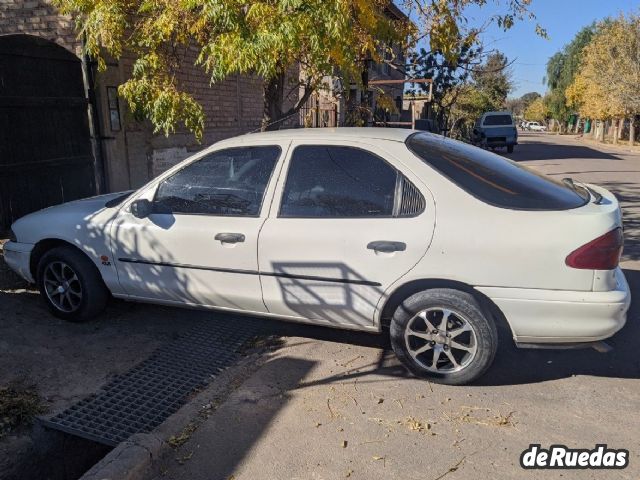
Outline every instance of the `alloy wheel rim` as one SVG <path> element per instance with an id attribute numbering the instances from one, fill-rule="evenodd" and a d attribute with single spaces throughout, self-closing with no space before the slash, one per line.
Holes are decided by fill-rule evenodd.
<path id="1" fill-rule="evenodd" d="M 467 367 L 473 360 L 477 352 L 478 345 L 476 332 L 467 318 L 459 312 L 448 308 L 435 307 L 420 311 L 410 319 L 405 330 L 405 343 L 408 352 L 414 361 L 422 368 L 433 373 L 451 373 L 459 371 Z"/>
<path id="2" fill-rule="evenodd" d="M 55 261 L 50 263 L 45 267 L 43 275 L 44 288 L 48 299 L 58 310 L 67 313 L 71 313 L 77 310 L 80 306 L 82 299 L 82 287 L 79 278 L 73 269 L 67 263 L 60 261 Z"/>

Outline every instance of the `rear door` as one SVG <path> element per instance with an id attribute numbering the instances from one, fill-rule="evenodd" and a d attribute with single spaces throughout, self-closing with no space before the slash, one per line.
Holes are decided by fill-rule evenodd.
<path id="1" fill-rule="evenodd" d="M 434 227 L 434 209 L 430 194 L 414 175 L 403 166 L 389 150 L 407 148 L 400 142 L 383 142 L 387 148 L 365 144 L 328 142 L 317 143 L 297 142 L 291 145 L 291 152 L 277 186 L 272 208 L 259 237 L 259 263 L 264 300 L 269 312 L 319 323 L 335 324 L 353 328 L 373 328 L 376 307 L 385 290 L 414 266 L 427 251 Z"/>

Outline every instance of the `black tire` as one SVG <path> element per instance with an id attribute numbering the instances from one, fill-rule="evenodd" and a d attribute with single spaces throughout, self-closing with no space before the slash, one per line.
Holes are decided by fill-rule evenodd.
<path id="1" fill-rule="evenodd" d="M 415 294 L 406 299 L 395 311 L 390 327 L 390 336 L 392 348 L 398 358 L 410 372 L 417 376 L 429 379 L 434 382 L 452 385 L 463 385 L 480 377 L 492 364 L 498 345 L 498 333 L 494 322 L 489 314 L 485 313 L 474 297 L 469 293 L 452 289 L 430 289 Z M 404 338 L 410 323 L 415 333 L 417 324 L 421 322 L 417 317 L 422 311 L 432 315 L 430 323 L 440 332 L 436 336 L 429 334 L 427 324 L 423 319 L 427 336 L 438 340 L 435 342 L 411 335 Z M 446 324 L 450 324 L 446 331 L 455 337 L 453 331 L 463 331 L 468 333 L 458 333 L 458 338 L 468 334 L 466 345 L 476 346 L 473 354 L 468 350 L 459 350 L 452 345 L 465 344 L 465 339 L 458 340 L 448 339 L 442 332 L 440 324 L 436 327 L 440 308 L 442 312 L 441 321 L 445 310 L 452 312 Z M 426 363 L 432 364 L 438 348 L 440 350 L 436 364 L 442 365 L 442 371 L 431 371 Z M 408 343 L 424 341 L 410 350 Z M 450 359 L 451 354 L 459 364 L 457 368 Z M 466 324 L 470 326 L 472 330 L 465 330 L 459 327 Z M 425 352 L 414 355 L 422 348 L 428 348 Z M 451 365 L 451 371 L 447 371 L 446 365 Z M 430 348 L 426 347 L 427 343 L 434 346 Z M 451 329 L 452 325 L 459 328 Z"/>
<path id="2" fill-rule="evenodd" d="M 73 322 L 85 322 L 95 317 L 103 311 L 109 298 L 109 292 L 103 281 L 97 268 L 86 255 L 72 247 L 62 246 L 51 249 L 43 255 L 38 264 L 37 271 L 37 283 L 42 297 L 53 314 L 59 318 Z M 63 295 L 59 293 L 48 293 L 47 288 L 52 289 L 52 284 L 49 280 L 45 288 L 45 269 L 47 278 L 55 274 L 46 268 L 51 267 L 56 269 L 62 264 L 66 265 L 65 274 L 72 277 L 69 272 L 75 274 L 76 279 L 72 280 L 74 286 L 73 290 L 81 292 L 79 298 L 75 292 L 73 301 L 78 305 L 73 309 L 71 303 L 63 303 L 63 307 L 68 305 L 69 311 L 62 310 L 52 298 L 59 296 L 58 300 Z M 71 289 L 68 284 L 67 289 Z"/>
<path id="3" fill-rule="evenodd" d="M 508 145 L 507 148 L 507 152 L 509 153 L 513 153 L 514 149 L 514 146 L 512 145 Z"/>

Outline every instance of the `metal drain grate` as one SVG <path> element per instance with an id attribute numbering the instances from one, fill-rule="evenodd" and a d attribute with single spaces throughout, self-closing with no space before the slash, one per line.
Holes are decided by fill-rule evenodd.
<path id="1" fill-rule="evenodd" d="M 235 362 L 239 356 L 239 349 L 262 331 L 259 321 L 244 318 L 239 321 L 205 320 L 178 339 L 156 350 L 152 356 L 103 388 L 101 392 L 82 400 L 56 416 L 41 420 L 45 426 L 107 445 L 114 446 L 136 433 L 143 433 L 151 431 L 182 406 L 191 392 L 207 383 L 214 376 Z"/>

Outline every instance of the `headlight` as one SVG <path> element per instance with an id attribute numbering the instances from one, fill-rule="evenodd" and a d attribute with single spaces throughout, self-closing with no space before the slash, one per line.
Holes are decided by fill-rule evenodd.
<path id="1" fill-rule="evenodd" d="M 15 233 L 11 228 L 9 231 L 9 241 L 13 242 L 17 242 L 17 238 Z"/>

